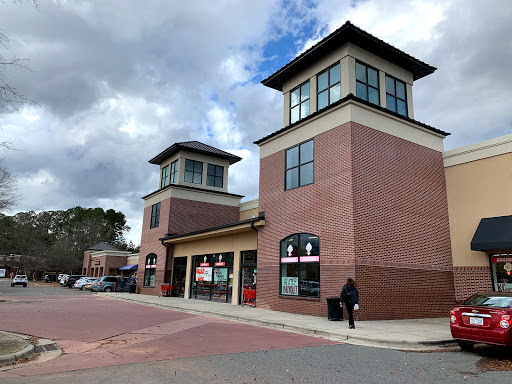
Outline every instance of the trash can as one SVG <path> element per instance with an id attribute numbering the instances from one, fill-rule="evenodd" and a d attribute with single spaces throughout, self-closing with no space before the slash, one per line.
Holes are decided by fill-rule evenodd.
<path id="1" fill-rule="evenodd" d="M 136 284 L 130 283 L 129 286 L 129 292 L 132 293 L 136 293 Z"/>
<path id="2" fill-rule="evenodd" d="M 328 297 L 327 299 L 326 297 L 328 309 L 328 320 L 333 321 L 338 321 L 343 320 L 343 311 L 341 307 L 340 306 L 340 298 L 338 297 Z"/>

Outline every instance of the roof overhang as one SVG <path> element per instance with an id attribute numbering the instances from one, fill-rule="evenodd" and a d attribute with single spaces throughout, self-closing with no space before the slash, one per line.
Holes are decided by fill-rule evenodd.
<path id="1" fill-rule="evenodd" d="M 273 74 L 261 82 L 264 85 L 282 92 L 283 83 L 331 52 L 336 48 L 347 42 L 352 43 L 396 65 L 409 71 L 413 74 L 413 80 L 417 80 L 434 72 L 437 68 L 429 65 L 413 57 L 355 26 L 348 21 L 344 25 L 319 42 Z"/>
<path id="2" fill-rule="evenodd" d="M 126 265 L 118 269 L 121 270 L 138 270 L 138 266 L 137 264 L 134 264 L 130 265 Z"/>
<path id="3" fill-rule="evenodd" d="M 476 251 L 501 250 L 507 250 L 512 249 L 512 216 L 504 216 L 500 217 L 482 218 L 480 222 L 471 242 L 471 250 Z"/>
<path id="4" fill-rule="evenodd" d="M 161 164 L 164 160 L 168 158 L 174 154 L 182 150 L 206 155 L 211 156 L 228 160 L 231 165 L 241 160 L 242 158 L 224 151 L 219 150 L 215 148 L 199 143 L 196 145 L 184 145 L 187 143 L 176 143 L 166 149 L 150 160 L 149 159 L 149 163 L 154 164 Z M 207 149 L 212 148 L 212 151 Z M 213 148 L 215 151 L 213 153 Z"/>
<path id="5" fill-rule="evenodd" d="M 172 235 L 161 238 L 162 244 L 174 244 L 217 237 L 236 234 L 244 232 L 257 231 L 257 229 L 265 225 L 265 220 L 259 217 L 257 218 L 238 222 L 213 228 L 210 228 L 194 232 L 181 235 Z"/>

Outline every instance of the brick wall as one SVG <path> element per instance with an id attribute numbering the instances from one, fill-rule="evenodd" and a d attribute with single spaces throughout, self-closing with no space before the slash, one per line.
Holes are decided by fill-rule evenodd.
<path id="1" fill-rule="evenodd" d="M 443 164 L 441 153 L 355 123 L 348 123 L 315 137 L 314 147 L 315 171 L 313 184 L 284 192 L 284 150 L 264 158 L 260 161 L 260 210 L 266 211 L 266 226 L 260 230 L 258 238 L 258 306 L 276 310 L 326 316 L 326 297 L 339 295 L 340 290 L 347 277 L 356 278 L 361 292 L 361 302 L 364 308 L 380 307 L 374 315 L 363 308 L 357 315 L 362 319 L 376 318 L 387 319 L 412 317 L 443 316 L 446 310 L 455 300 Z M 321 299 L 279 297 L 279 241 L 297 232 L 317 234 L 320 238 L 321 288 Z M 404 293 L 402 298 L 392 300 L 395 291 Z M 433 304 L 424 305 L 431 291 Z"/>
<path id="2" fill-rule="evenodd" d="M 173 234 L 182 234 L 192 232 L 203 229 L 210 228 L 239 221 L 240 212 L 238 206 L 231 206 L 183 199 L 171 198 L 170 207 L 170 218 L 168 226 L 168 233 Z"/>
<path id="3" fill-rule="evenodd" d="M 478 291 L 493 291 L 490 267 L 453 267 L 456 296 L 457 302 L 460 302 Z"/>
<path id="4" fill-rule="evenodd" d="M 152 206 L 146 207 L 144 211 L 137 284 L 139 293 L 156 295 L 160 294 L 160 284 L 169 280 L 173 262 L 171 250 L 169 257 L 166 274 L 165 268 L 166 248 L 159 239 L 168 234 L 182 234 L 235 222 L 239 221 L 239 207 L 235 207 L 183 199 L 171 198 L 161 201 L 159 227 L 150 229 L 151 214 Z M 145 260 L 150 253 L 157 254 L 156 282 L 154 287 L 143 287 L 144 280 Z"/>
<path id="5" fill-rule="evenodd" d="M 137 292 L 143 294 L 158 295 L 160 292 L 160 285 L 164 280 L 164 274 L 166 254 L 166 247 L 162 245 L 159 239 L 164 237 L 168 232 L 170 209 L 170 199 L 161 201 L 160 210 L 159 226 L 154 228 L 150 228 L 152 206 L 144 207 L 140 253 L 137 277 Z M 152 253 L 157 254 L 157 267 L 154 287 L 143 287 L 146 256 Z"/>

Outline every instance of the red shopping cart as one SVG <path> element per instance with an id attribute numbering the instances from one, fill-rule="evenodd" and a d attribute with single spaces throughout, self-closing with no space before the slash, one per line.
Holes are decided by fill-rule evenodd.
<path id="1" fill-rule="evenodd" d="M 244 288 L 243 291 L 243 295 L 242 306 L 247 305 L 255 307 L 256 305 L 256 289 L 250 288 Z"/>
<path id="2" fill-rule="evenodd" d="M 163 283 L 165 284 L 161 284 L 161 291 L 159 295 L 160 296 L 167 297 L 171 296 L 173 290 L 173 286 L 171 284 L 167 284 Z"/>

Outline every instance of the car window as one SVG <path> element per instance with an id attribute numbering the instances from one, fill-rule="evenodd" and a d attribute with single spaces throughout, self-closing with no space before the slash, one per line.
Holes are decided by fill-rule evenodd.
<path id="1" fill-rule="evenodd" d="M 512 307 L 512 297 L 495 296 L 491 295 L 479 294 L 475 294 L 464 302 L 463 305 L 485 306 L 489 307 L 510 308 Z"/>

